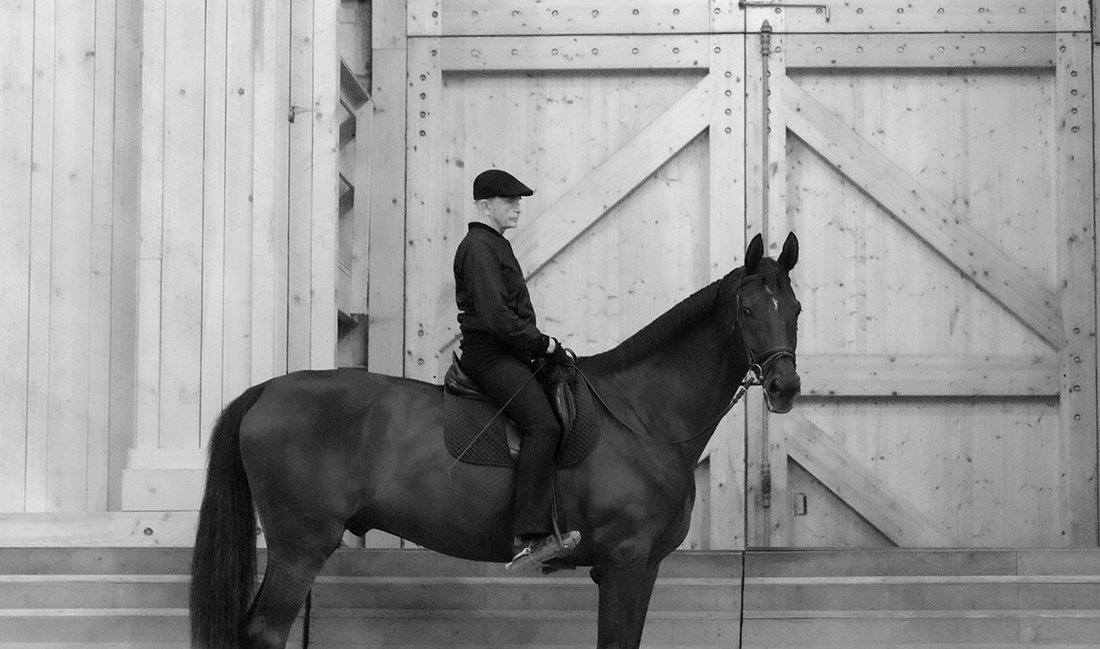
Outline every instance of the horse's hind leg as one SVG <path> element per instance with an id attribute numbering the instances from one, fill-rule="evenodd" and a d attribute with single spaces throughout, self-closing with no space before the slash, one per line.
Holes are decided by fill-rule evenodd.
<path id="1" fill-rule="evenodd" d="M 326 560 L 339 544 L 340 535 L 336 535 L 334 542 L 324 550 L 313 547 L 289 548 L 283 547 L 269 548 L 267 565 L 261 586 L 249 612 L 244 631 L 244 648 L 249 649 L 282 649 L 285 645 L 292 626 L 318 573 Z"/>

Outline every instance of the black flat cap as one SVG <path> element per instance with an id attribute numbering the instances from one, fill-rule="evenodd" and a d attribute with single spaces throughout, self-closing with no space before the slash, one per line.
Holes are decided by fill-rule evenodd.
<path id="1" fill-rule="evenodd" d="M 478 200 L 495 197 L 503 197 L 530 196 L 535 192 L 506 171 L 491 169 L 478 174 L 473 183 L 473 200 Z"/>

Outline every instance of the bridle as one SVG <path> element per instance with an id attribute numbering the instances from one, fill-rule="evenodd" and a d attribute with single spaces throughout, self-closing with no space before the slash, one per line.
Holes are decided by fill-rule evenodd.
<path id="1" fill-rule="evenodd" d="M 749 369 L 738 385 L 731 399 L 714 418 L 707 422 L 699 431 L 684 439 L 666 440 L 639 433 L 621 420 L 607 404 L 589 379 L 581 371 L 579 367 L 574 366 L 578 374 L 604 409 L 616 421 L 626 429 L 657 442 L 669 444 L 681 444 L 688 443 L 708 433 L 740 400 L 750 387 L 756 385 L 763 386 L 763 381 L 769 371 L 781 359 L 788 356 L 794 363 L 796 357 L 792 348 L 783 346 L 771 348 L 762 352 L 754 352 L 745 335 L 742 320 L 741 297 L 741 288 L 749 281 L 755 279 L 764 279 L 764 275 L 745 275 L 740 281 L 735 296 L 735 323 L 730 332 L 740 331 L 744 347 L 749 357 Z M 765 401 L 769 410 L 773 410 L 765 389 Z"/>
<path id="2" fill-rule="evenodd" d="M 793 348 L 780 346 L 757 352 L 753 350 L 745 334 L 745 328 L 742 320 L 743 312 L 741 301 L 741 290 L 745 284 L 752 280 L 759 279 L 764 280 L 765 276 L 760 274 L 744 276 L 740 281 L 735 296 L 735 322 L 731 332 L 740 330 L 743 345 L 749 357 L 749 370 L 735 394 L 734 402 L 730 404 L 730 408 L 738 401 L 746 388 L 752 385 L 763 385 L 764 379 L 778 361 L 783 358 L 790 358 L 793 363 L 797 362 Z M 768 400 L 767 394 L 765 390 L 765 400 Z M 770 410 L 771 405 L 767 403 Z"/>

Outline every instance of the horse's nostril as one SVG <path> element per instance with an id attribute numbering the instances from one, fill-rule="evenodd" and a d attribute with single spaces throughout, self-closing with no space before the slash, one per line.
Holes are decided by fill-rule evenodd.
<path id="1" fill-rule="evenodd" d="M 800 393 L 800 378 L 796 376 L 785 379 L 777 376 L 770 379 L 766 384 L 766 389 L 773 394 L 796 394 Z"/>

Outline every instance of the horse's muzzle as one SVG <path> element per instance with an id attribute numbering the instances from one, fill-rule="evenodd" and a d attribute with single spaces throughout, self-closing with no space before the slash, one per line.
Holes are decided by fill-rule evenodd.
<path id="1" fill-rule="evenodd" d="M 795 370 L 793 360 L 781 359 L 764 378 L 762 385 L 765 396 L 765 401 L 770 412 L 781 414 L 791 411 L 795 401 L 801 391 L 801 379 Z"/>

